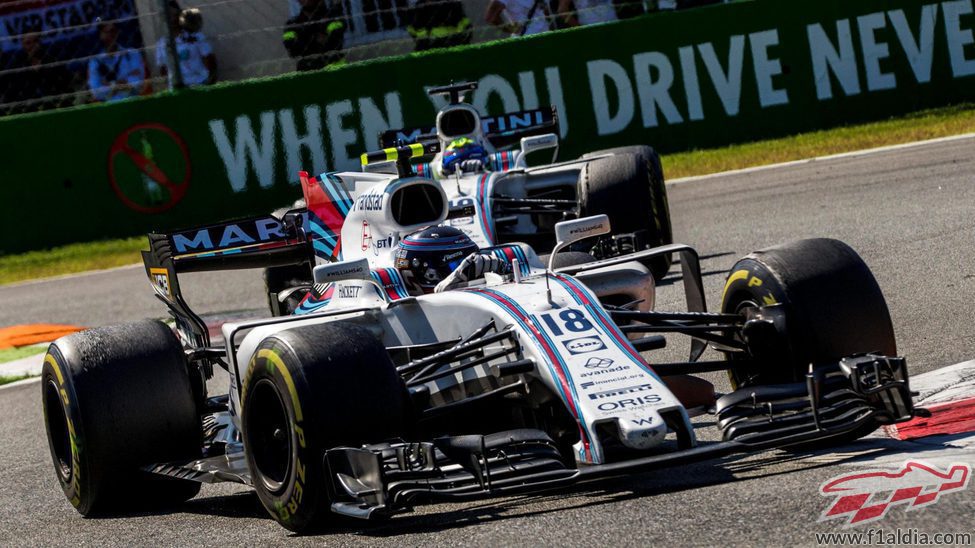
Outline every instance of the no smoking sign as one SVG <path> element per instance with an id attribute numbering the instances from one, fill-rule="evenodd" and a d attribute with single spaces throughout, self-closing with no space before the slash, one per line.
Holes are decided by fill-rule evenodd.
<path id="1" fill-rule="evenodd" d="M 181 137 L 167 126 L 156 123 L 136 124 L 122 132 L 114 141 L 109 152 L 108 165 L 109 181 L 115 193 L 126 206 L 135 211 L 150 214 L 163 212 L 173 207 L 185 196 L 191 177 L 191 166 L 187 147 Z"/>

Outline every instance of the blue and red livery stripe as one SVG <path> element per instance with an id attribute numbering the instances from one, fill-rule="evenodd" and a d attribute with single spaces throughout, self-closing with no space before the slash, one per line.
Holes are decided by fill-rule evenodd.
<path id="1" fill-rule="evenodd" d="M 512 168 L 514 153 L 511 151 L 495 152 L 494 165 L 496 171 L 506 171 Z"/>
<path id="2" fill-rule="evenodd" d="M 332 297 L 334 290 L 334 284 L 328 284 L 322 293 L 320 297 L 316 297 L 314 291 L 308 293 L 302 300 L 296 309 L 293 314 L 298 315 L 310 314 L 317 311 L 328 304 Z"/>
<path id="3" fill-rule="evenodd" d="M 583 444 L 584 458 L 587 462 L 593 462 L 591 443 L 592 437 L 581 419 L 579 411 L 576 406 L 577 396 L 568 368 L 561 356 L 555 349 L 555 345 L 546 334 L 535 317 L 528 315 L 524 309 L 504 295 L 494 290 L 481 288 L 464 290 L 485 297 L 503 309 L 516 319 L 521 326 L 533 337 L 540 348 L 549 358 L 549 367 L 558 379 L 558 386 L 571 414 L 575 419 L 579 428 L 581 440 Z"/>
<path id="4" fill-rule="evenodd" d="M 521 275 L 526 275 L 530 274 L 530 266 L 526 255 L 521 247 L 516 245 L 508 245 L 504 246 L 500 246 L 490 249 L 497 257 L 508 262 L 509 265 L 513 265 L 513 260 L 517 258 L 519 262 L 519 267 Z"/>
<path id="5" fill-rule="evenodd" d="M 391 300 L 398 300 L 409 296 L 404 282 L 399 272 L 394 268 L 381 268 L 371 272 L 373 277 L 385 290 Z"/>
<path id="6" fill-rule="evenodd" d="M 495 241 L 493 230 L 493 221 L 491 211 L 491 206 L 489 198 L 490 186 L 488 183 L 491 173 L 485 173 L 480 178 L 478 185 L 476 202 L 479 207 L 480 211 L 478 218 L 481 224 L 482 229 L 487 237 L 488 241 L 493 244 Z"/>
<path id="7" fill-rule="evenodd" d="M 577 303 L 586 308 L 604 331 L 612 340 L 615 345 L 628 355 L 647 372 L 656 379 L 660 379 L 643 357 L 637 352 L 604 311 L 601 306 L 594 305 L 588 294 L 588 290 L 580 285 L 576 280 L 556 273 L 551 278 L 564 287 Z"/>
<path id="8" fill-rule="evenodd" d="M 352 199 L 340 181 L 330 173 L 323 173 L 320 180 L 304 172 L 300 172 L 308 216 L 308 224 L 313 247 L 317 256 L 329 261 L 341 259 L 341 243 L 339 235 L 344 221 L 352 206 Z"/>

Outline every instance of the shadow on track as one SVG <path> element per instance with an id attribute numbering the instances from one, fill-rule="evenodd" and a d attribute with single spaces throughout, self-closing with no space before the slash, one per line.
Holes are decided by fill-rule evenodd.
<path id="1" fill-rule="evenodd" d="M 831 467 L 841 463 L 853 463 L 908 449 L 899 441 L 873 438 L 859 441 L 837 448 L 789 452 L 781 450 L 768 453 L 748 454 L 671 469 L 671 473 L 650 472 L 609 479 L 603 479 L 567 488 L 530 495 L 488 500 L 458 508 L 456 504 L 447 504 L 445 511 L 418 515 L 406 515 L 383 522 L 367 523 L 344 522 L 340 532 L 380 538 L 417 533 L 432 533 L 514 518 L 526 518 L 575 509 L 587 508 L 669 493 L 677 493 L 718 484 L 767 478 Z M 919 455 L 927 451 L 940 451 L 944 446 L 923 447 L 913 443 L 909 449 Z"/>

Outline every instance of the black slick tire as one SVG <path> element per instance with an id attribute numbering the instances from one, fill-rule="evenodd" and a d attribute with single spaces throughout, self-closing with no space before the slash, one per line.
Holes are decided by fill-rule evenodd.
<path id="1" fill-rule="evenodd" d="M 735 388 L 752 384 L 773 384 L 801 381 L 811 365 L 832 362 L 844 357 L 863 352 L 877 352 L 890 356 L 896 356 L 896 343 L 890 314 L 881 290 L 869 268 L 858 254 L 844 242 L 831 239 L 807 239 L 779 245 L 755 252 L 738 261 L 731 270 L 723 293 L 721 311 L 727 313 L 740 312 L 745 306 L 759 306 L 780 303 L 786 307 L 789 355 L 783 357 L 775 367 L 757 371 L 733 369 L 731 375 Z"/>
<path id="2" fill-rule="evenodd" d="M 595 158 L 585 165 L 580 176 L 578 192 L 582 216 L 605 214 L 609 216 L 613 234 L 645 231 L 645 242 L 650 248 L 673 243 L 672 228 L 663 173 L 659 158 L 655 151 L 649 146 L 631 146 L 604 150 L 584 155 L 582 159 Z M 673 259 L 668 255 L 653 260 L 651 271 L 657 281 L 668 273 Z"/>
<path id="3" fill-rule="evenodd" d="M 199 493 L 200 483 L 155 475 L 142 471 L 141 467 L 154 463 L 187 460 L 199 457 L 201 450 L 201 425 L 182 347 L 170 328 L 157 320 L 92 329 L 58 339 L 49 348 L 42 371 L 41 388 L 46 431 L 57 478 L 67 498 L 80 513 L 86 516 L 164 506 L 187 500 Z"/>
<path id="4" fill-rule="evenodd" d="M 331 512 L 323 461 L 324 451 L 339 446 L 355 446 L 402 436 L 409 422 L 409 407 L 407 391 L 385 349 L 375 335 L 363 327 L 344 323 L 326 323 L 285 330 L 266 339 L 259 346 L 249 366 L 242 387 L 242 415 L 245 450 L 255 489 L 262 504 L 275 520 L 289 530 L 301 533 L 316 531 L 326 524 Z"/>

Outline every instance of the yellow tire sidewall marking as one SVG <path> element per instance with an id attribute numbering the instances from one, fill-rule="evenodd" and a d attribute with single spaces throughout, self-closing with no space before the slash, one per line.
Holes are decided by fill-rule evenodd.
<path id="1" fill-rule="evenodd" d="M 300 423 L 303 423 L 303 413 L 292 375 L 279 355 L 272 349 L 265 348 L 259 350 L 252 359 L 244 384 L 244 388 L 241 398 L 241 407 L 243 408 L 249 379 L 256 367 L 256 362 L 259 358 L 264 360 L 269 374 L 277 374 L 285 384 L 292 402 L 295 415 L 295 421 L 292 425 L 300 447 L 306 447 L 305 435 Z M 295 480 L 290 497 L 286 502 L 279 500 L 274 502 L 274 506 L 278 519 L 287 524 L 297 512 L 301 504 L 303 497 L 305 478 L 305 467 L 299 455 L 295 456 Z"/>
<path id="2" fill-rule="evenodd" d="M 742 280 L 746 281 L 746 287 L 762 287 L 764 284 L 763 280 L 756 276 L 746 269 L 740 269 L 732 273 L 727 280 L 722 295 L 722 303 L 724 303 L 730 288 L 734 282 Z M 766 295 L 762 296 L 760 306 L 768 306 L 778 304 L 777 300 L 769 289 Z"/>
<path id="3" fill-rule="evenodd" d="M 743 269 L 734 272 L 729 276 L 726 282 L 722 295 L 722 302 L 724 302 L 728 291 L 731 285 L 736 281 L 746 279 L 750 276 L 750 271 Z"/>
<path id="4" fill-rule="evenodd" d="M 69 438 L 72 460 L 71 464 L 72 474 L 70 484 L 73 491 L 73 495 L 69 500 L 76 508 L 80 506 L 80 478 L 81 474 L 80 469 L 80 450 L 76 430 L 70 415 L 71 401 L 64 382 L 65 375 L 61 370 L 61 366 L 52 354 L 48 353 L 45 357 L 44 362 L 50 366 L 55 375 L 60 396 L 63 401 L 65 418 L 69 434 Z"/>
<path id="5" fill-rule="evenodd" d="M 292 401 L 295 413 L 296 422 L 303 422 L 303 414 L 294 382 L 289 370 L 287 368 L 277 353 L 270 349 L 265 348 L 258 351 L 257 357 L 265 359 L 269 365 L 273 365 L 285 383 Z"/>

